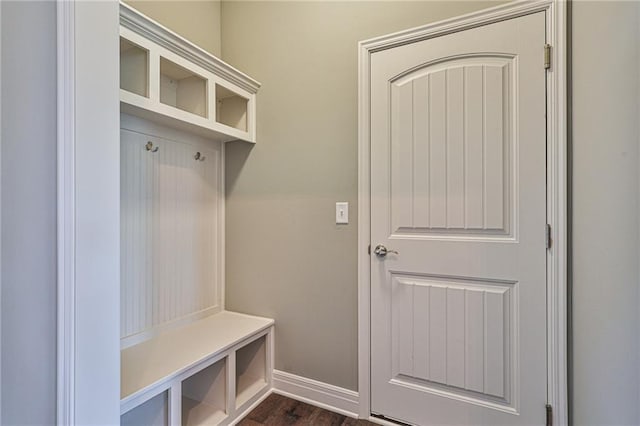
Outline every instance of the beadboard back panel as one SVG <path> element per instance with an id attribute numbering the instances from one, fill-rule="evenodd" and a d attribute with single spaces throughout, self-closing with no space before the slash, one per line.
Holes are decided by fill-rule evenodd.
<path id="1" fill-rule="evenodd" d="M 221 310 L 222 306 L 222 183 L 222 146 L 218 143 L 208 142 L 172 131 L 171 138 L 154 136 L 166 132 L 154 131 L 155 125 L 144 128 L 144 121 L 123 121 L 123 123 L 137 123 L 121 129 L 121 330 L 122 347 L 126 347 L 152 336 L 164 328 L 194 320 Z"/>

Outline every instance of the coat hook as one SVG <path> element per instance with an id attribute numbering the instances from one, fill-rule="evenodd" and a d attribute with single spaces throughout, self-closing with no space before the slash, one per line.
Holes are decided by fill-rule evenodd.
<path id="1" fill-rule="evenodd" d="M 146 150 L 151 152 L 154 153 L 158 151 L 159 149 L 159 147 L 153 147 L 153 143 L 150 141 L 149 140 L 145 146 Z"/>
<path id="2" fill-rule="evenodd" d="M 194 154 L 194 159 L 197 161 L 203 161 L 207 158 L 199 152 L 196 152 L 195 156 Z"/>

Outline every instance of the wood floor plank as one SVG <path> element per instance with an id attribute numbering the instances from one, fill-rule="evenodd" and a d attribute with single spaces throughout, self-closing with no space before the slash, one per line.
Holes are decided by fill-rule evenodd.
<path id="1" fill-rule="evenodd" d="M 309 424 L 316 425 L 320 425 L 341 426 L 345 420 L 346 416 L 342 415 L 329 411 L 320 408 L 316 408 L 313 414 L 309 419 Z"/>
<path id="2" fill-rule="evenodd" d="M 275 394 L 271 394 L 242 420 L 238 424 L 238 426 L 376 426 L 375 424 L 366 420 L 358 420 L 286 397 Z"/>
<path id="3" fill-rule="evenodd" d="M 282 396 L 274 393 L 270 395 L 260 404 L 253 410 L 250 413 L 246 418 L 254 421 L 260 424 L 264 424 L 267 420 L 270 415 L 277 411 L 281 404 L 283 404 L 288 398 Z"/>
<path id="4" fill-rule="evenodd" d="M 378 425 L 367 420 L 357 419 L 351 418 L 346 416 L 341 426 L 378 426 Z"/>
<path id="5" fill-rule="evenodd" d="M 248 418 L 246 418 L 239 422 L 238 425 L 247 426 L 261 426 L 264 424 Z"/>
<path id="6" fill-rule="evenodd" d="M 277 426 L 282 425 L 299 426 L 309 424 L 308 420 L 315 408 L 308 404 L 288 398 L 286 398 L 279 406 L 277 410 L 272 413 L 264 424 L 266 426 Z"/>

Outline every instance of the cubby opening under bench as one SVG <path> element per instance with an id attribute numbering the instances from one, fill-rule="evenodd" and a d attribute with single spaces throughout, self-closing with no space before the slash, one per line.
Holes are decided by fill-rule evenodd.
<path id="1" fill-rule="evenodd" d="M 120 79 L 121 132 L 120 136 L 121 208 L 121 425 L 182 426 L 234 424 L 269 393 L 272 387 L 274 320 L 224 310 L 224 143 L 235 140 L 255 143 L 256 97 L 259 83 L 128 6 L 120 3 Z"/>

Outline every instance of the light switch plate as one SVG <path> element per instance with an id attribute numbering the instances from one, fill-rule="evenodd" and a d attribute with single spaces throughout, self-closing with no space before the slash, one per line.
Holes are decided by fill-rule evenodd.
<path id="1" fill-rule="evenodd" d="M 349 223 L 348 202 L 337 202 L 336 205 L 336 224 L 347 224 Z"/>

